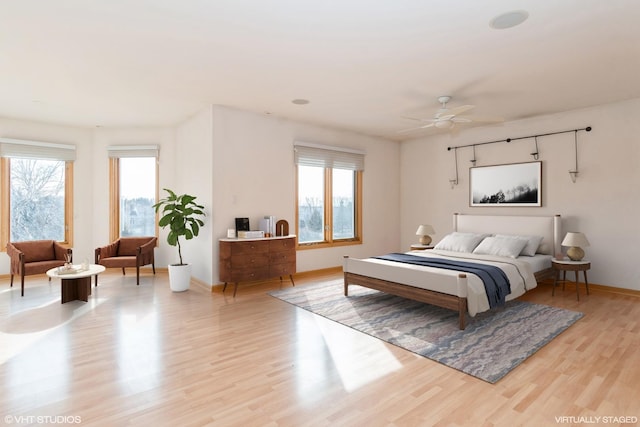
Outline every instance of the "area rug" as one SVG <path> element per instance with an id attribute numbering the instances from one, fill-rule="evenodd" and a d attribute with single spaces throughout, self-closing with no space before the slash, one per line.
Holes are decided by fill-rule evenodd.
<path id="1" fill-rule="evenodd" d="M 548 306 L 515 300 L 507 303 L 504 307 L 467 318 L 466 330 L 459 330 L 457 312 L 410 300 L 354 285 L 349 286 L 349 297 L 343 295 L 343 282 L 339 280 L 275 291 L 270 293 L 274 297 L 357 330 L 491 383 L 495 383 L 583 316 L 581 313 Z"/>

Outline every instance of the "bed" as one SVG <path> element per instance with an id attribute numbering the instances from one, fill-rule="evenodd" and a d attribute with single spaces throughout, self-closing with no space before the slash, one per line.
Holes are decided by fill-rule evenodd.
<path id="1" fill-rule="evenodd" d="M 450 259 L 499 267 L 509 279 L 511 289 L 506 297 L 506 301 L 514 299 L 537 286 L 537 281 L 553 277 L 551 262 L 553 255 L 560 252 L 561 215 L 549 216 L 498 216 L 453 214 L 453 232 L 446 236 L 433 250 L 408 252 L 411 259 L 426 258 Z M 343 261 L 344 283 L 344 295 L 349 296 L 349 285 L 357 285 L 457 311 L 460 329 L 464 329 L 467 313 L 472 316 L 492 308 L 482 280 L 477 274 L 429 266 L 410 264 L 375 257 L 358 259 L 345 256 Z M 495 249 L 495 245 L 504 243 L 506 238 L 516 237 L 521 240 L 524 236 L 537 237 L 537 246 L 534 241 L 529 243 L 529 254 L 525 256 L 523 247 L 521 256 L 505 256 L 501 248 Z M 479 236 L 479 241 L 471 250 L 446 246 L 447 238 Z M 473 251 L 479 249 L 480 243 L 485 247 L 491 247 L 490 251 Z M 532 251 L 531 244 L 536 246 Z"/>

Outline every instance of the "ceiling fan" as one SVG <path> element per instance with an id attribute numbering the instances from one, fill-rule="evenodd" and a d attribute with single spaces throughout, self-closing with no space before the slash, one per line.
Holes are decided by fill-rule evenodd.
<path id="1" fill-rule="evenodd" d="M 437 101 L 441 104 L 441 108 L 437 110 L 433 118 L 424 118 L 404 117 L 404 118 L 424 123 L 423 125 L 397 131 L 401 133 L 409 132 L 434 127 L 438 129 L 453 129 L 457 124 L 466 123 L 498 123 L 503 121 L 503 118 L 493 117 L 484 117 L 462 116 L 462 114 L 474 108 L 474 105 L 464 105 L 453 108 L 447 108 L 447 103 L 451 100 L 451 96 L 440 96 Z"/>

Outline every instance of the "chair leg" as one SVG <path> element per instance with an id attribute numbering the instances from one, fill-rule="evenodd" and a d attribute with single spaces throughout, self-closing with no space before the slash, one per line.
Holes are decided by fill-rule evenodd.
<path id="1" fill-rule="evenodd" d="M 152 268 L 154 276 L 156 273 L 155 269 L 155 265 L 156 264 L 152 263 Z"/>
<path id="2" fill-rule="evenodd" d="M 139 266 L 136 266 L 136 277 L 137 285 L 139 285 Z"/>
<path id="3" fill-rule="evenodd" d="M 123 275 L 125 275 L 125 269 L 123 266 L 122 271 Z"/>
<path id="4" fill-rule="evenodd" d="M 14 276 L 12 273 L 10 276 L 10 287 L 14 286 L 13 285 L 13 282 Z"/>
<path id="5" fill-rule="evenodd" d="M 24 294 L 24 275 L 21 275 L 21 295 L 23 298 Z"/>

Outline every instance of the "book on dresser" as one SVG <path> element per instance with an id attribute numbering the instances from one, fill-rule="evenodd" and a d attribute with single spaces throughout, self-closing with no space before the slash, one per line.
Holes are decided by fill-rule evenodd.
<path id="1" fill-rule="evenodd" d="M 238 283 L 259 280 L 271 279 L 271 278 L 288 276 L 294 286 L 293 275 L 296 271 L 295 235 L 253 239 L 236 239 L 232 238 L 220 239 L 219 244 L 219 271 L 220 279 L 224 284 L 223 293 L 226 288 L 227 283 L 234 283 L 234 296 L 236 295 Z"/>

